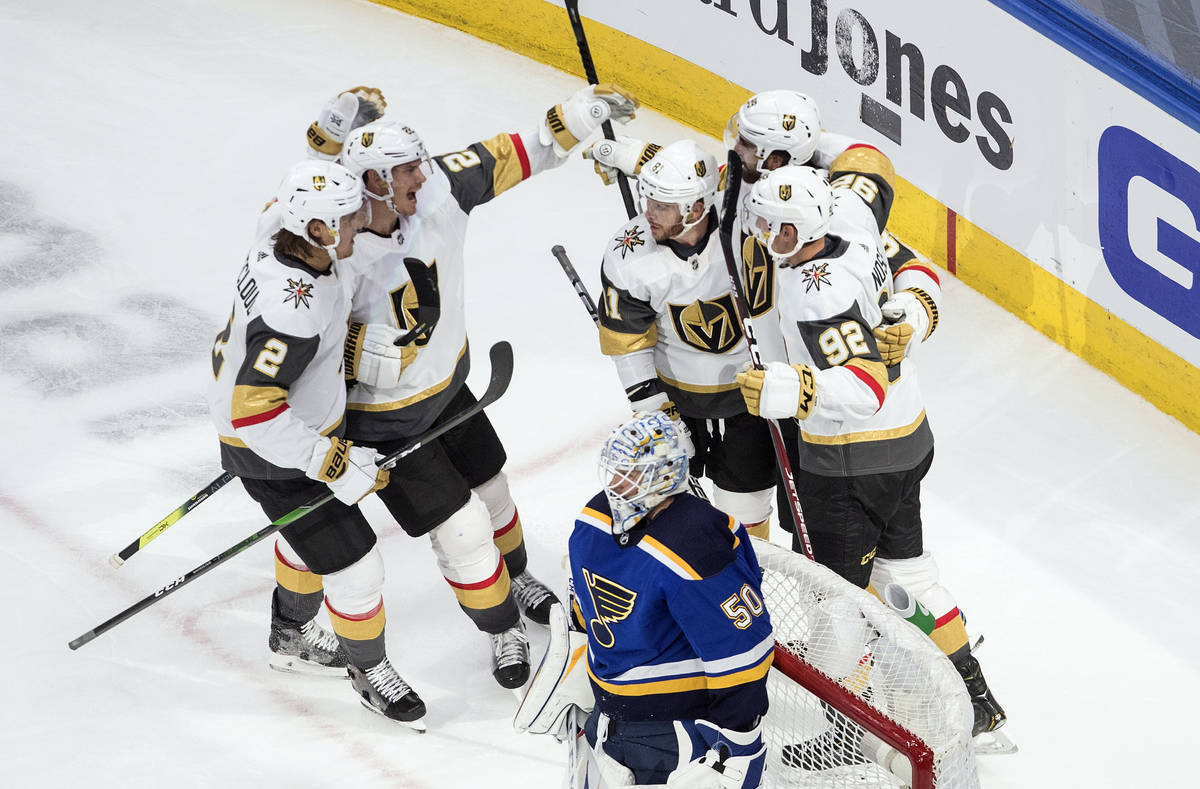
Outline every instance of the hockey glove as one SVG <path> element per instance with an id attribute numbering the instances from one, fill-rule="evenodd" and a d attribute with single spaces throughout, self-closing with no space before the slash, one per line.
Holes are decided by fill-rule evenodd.
<path id="1" fill-rule="evenodd" d="M 344 439 L 321 437 L 316 443 L 306 473 L 309 478 L 326 483 L 337 498 L 348 505 L 355 504 L 367 495 L 386 486 L 390 477 L 389 471 L 379 468 L 375 462 L 382 457 L 373 448 L 354 446 L 352 442 Z"/>
<path id="2" fill-rule="evenodd" d="M 703 742 L 708 744 L 709 748 L 702 756 L 679 767 L 669 775 L 665 786 L 669 789 L 741 789 L 760 786 L 764 766 L 766 748 L 762 741 L 762 725 L 745 732 L 722 728 L 706 721 L 697 720 L 690 724 L 683 723 L 685 730 L 694 727 L 696 736 Z"/>
<path id="3" fill-rule="evenodd" d="M 561 104 L 556 105 L 548 110 L 543 128 L 543 141 L 553 141 L 556 153 L 562 158 L 581 141 L 587 138 L 606 121 L 624 123 L 633 118 L 638 105 L 637 99 L 621 88 L 611 84 L 600 84 L 581 89 Z"/>
<path id="4" fill-rule="evenodd" d="M 351 130 L 381 117 L 387 103 L 379 89 L 365 86 L 356 86 L 337 95 L 323 108 L 317 120 L 309 128 L 307 134 L 310 158 L 333 160 L 340 155 L 344 141 Z"/>
<path id="5" fill-rule="evenodd" d="M 593 161 L 595 171 L 602 179 L 605 185 L 610 185 L 616 182 L 619 173 L 631 178 L 639 174 L 643 165 L 648 162 L 662 147 L 654 143 L 647 143 L 631 137 L 618 136 L 616 140 L 600 140 L 584 151 L 582 157 Z"/>
<path id="6" fill-rule="evenodd" d="M 914 288 L 900 291 L 882 305 L 883 316 L 890 325 L 879 326 L 873 330 L 883 360 L 888 367 L 898 364 L 921 342 L 928 338 L 936 327 L 938 318 L 937 308 L 931 297 L 923 291 Z"/>
<path id="7" fill-rule="evenodd" d="M 631 400 L 631 407 L 634 412 L 661 410 L 674 422 L 681 435 L 682 443 L 689 459 L 694 458 L 696 453 L 694 444 L 689 427 L 682 419 L 677 406 L 665 393 L 657 393 L 647 397 L 636 400 Z"/>
<path id="8" fill-rule="evenodd" d="M 411 343 L 399 346 L 395 345 L 396 340 L 405 335 L 400 331 L 385 324 L 365 324 L 352 322 L 349 326 L 344 349 L 344 374 L 346 379 L 371 386 L 386 387 L 396 385 L 403 371 L 416 359 L 417 347 Z"/>
<path id="9" fill-rule="evenodd" d="M 816 380 L 812 368 L 804 364 L 791 365 L 781 362 L 768 362 L 764 370 L 754 369 L 747 362 L 747 369 L 737 375 L 736 379 L 749 413 L 769 419 L 791 418 L 806 419 L 816 404 Z"/>

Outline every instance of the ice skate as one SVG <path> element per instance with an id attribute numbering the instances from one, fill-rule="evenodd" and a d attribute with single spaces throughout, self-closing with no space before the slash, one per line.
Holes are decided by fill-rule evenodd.
<path id="1" fill-rule="evenodd" d="M 408 683 L 401 678 L 388 659 L 384 658 L 380 663 L 369 669 L 364 670 L 352 665 L 347 668 L 355 691 L 360 695 L 363 706 L 419 732 L 427 731 L 422 719 L 426 712 L 425 704 Z"/>
<path id="2" fill-rule="evenodd" d="M 511 588 L 513 596 L 525 617 L 534 622 L 543 625 L 548 625 L 550 609 L 558 600 L 549 588 L 533 577 L 529 571 L 525 570 L 511 579 Z"/>
<path id="3" fill-rule="evenodd" d="M 515 689 L 522 687 L 530 676 L 529 641 L 525 633 L 524 623 L 519 624 L 500 633 L 490 635 L 492 650 L 492 673 L 497 682 L 504 688 Z"/>
<path id="4" fill-rule="evenodd" d="M 1008 754 L 1017 752 L 1017 746 L 1004 734 L 998 731 L 1007 721 L 1006 713 L 994 697 L 982 673 L 977 659 L 973 655 L 969 655 L 953 662 L 970 694 L 974 716 L 972 734 L 975 739 L 976 752 L 980 754 Z"/>
<path id="5" fill-rule="evenodd" d="M 281 615 L 273 597 L 271 626 L 268 644 L 272 654 L 268 662 L 272 669 L 287 672 L 341 678 L 346 678 L 347 659 L 346 655 L 335 635 L 318 624 L 315 619 L 302 624 L 292 622 Z"/>

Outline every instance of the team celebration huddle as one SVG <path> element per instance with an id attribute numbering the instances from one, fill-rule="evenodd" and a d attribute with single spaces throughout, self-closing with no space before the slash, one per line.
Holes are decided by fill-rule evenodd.
<path id="1" fill-rule="evenodd" d="M 821 670 L 843 691 L 889 712 L 882 690 L 890 653 L 860 613 L 838 618 L 828 594 L 786 596 L 767 588 L 769 547 L 828 568 L 853 594 L 872 594 L 916 625 L 970 699 L 969 737 L 998 744 L 1005 716 L 974 657 L 963 617 L 923 539 L 919 488 L 933 461 L 933 441 L 913 359 L 938 328 L 941 291 L 935 268 L 887 233 L 896 173 L 880 149 L 822 129 L 816 102 L 786 88 L 759 93 L 731 111 L 722 162 L 696 142 L 601 136 L 602 126 L 631 120 L 639 102 L 619 86 L 595 84 L 579 90 L 522 128 L 438 156 L 377 89 L 360 86 L 334 96 L 307 131 L 307 155 L 287 172 L 232 283 L 231 315 L 214 342 L 208 400 L 224 466 L 279 527 L 268 642 L 275 669 L 343 678 L 365 707 L 413 729 L 424 730 L 420 683 L 385 646 L 384 561 L 359 502 L 374 492 L 408 537 L 427 539 L 448 591 L 478 630 L 499 687 L 525 690 L 514 720 L 518 729 L 568 742 L 570 787 L 762 787 L 771 761 L 810 772 L 848 770 L 881 759 L 870 735 L 846 722 L 831 699 L 819 702 L 817 734 L 776 746 L 765 735 L 777 703 L 768 686 L 782 652 Z M 569 540 L 569 588 L 553 590 L 527 556 L 520 515 L 505 475 L 506 449 L 483 409 L 503 393 L 514 361 L 505 342 L 490 350 L 492 384 L 478 396 L 465 384 L 473 357 L 467 334 L 464 249 L 471 212 L 545 170 L 589 161 L 605 184 L 622 183 L 630 215 L 601 252 L 600 289 L 594 302 L 563 252 L 557 254 L 597 321 L 600 352 L 612 359 L 631 412 L 597 449 L 600 490 L 581 508 Z M 812 642 L 779 629 L 805 605 L 811 612 Z M 843 657 L 816 646 L 824 630 L 853 643 Z M 549 629 L 547 654 L 531 658 L 528 626 Z M 795 556 L 770 544 L 771 521 L 790 538 Z M 333 632 L 317 621 L 323 604 Z"/>

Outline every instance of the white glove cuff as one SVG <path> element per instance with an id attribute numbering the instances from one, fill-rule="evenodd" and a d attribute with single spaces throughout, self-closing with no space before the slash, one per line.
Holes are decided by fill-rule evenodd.
<path id="1" fill-rule="evenodd" d="M 766 367 L 760 402 L 760 413 L 762 417 L 772 419 L 782 419 L 795 417 L 799 404 L 801 385 L 798 373 L 792 366 L 782 362 L 769 362 Z"/>

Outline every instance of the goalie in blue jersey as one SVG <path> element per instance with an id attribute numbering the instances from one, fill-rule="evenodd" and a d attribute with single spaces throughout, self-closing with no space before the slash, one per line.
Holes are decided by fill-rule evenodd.
<path id="1" fill-rule="evenodd" d="M 744 526 L 687 491 L 688 457 L 677 426 L 662 412 L 640 412 L 609 435 L 599 459 L 604 490 L 591 499 L 576 520 L 569 545 L 573 592 L 570 634 L 565 612 L 554 610 L 551 647 L 516 716 L 517 729 L 563 735 L 578 711 L 589 748 L 579 747 L 572 786 L 601 787 L 649 785 L 751 789 L 760 785 L 765 759 L 761 722 L 767 708 L 766 676 L 774 654 L 772 627 L 760 594 L 761 572 Z"/>

